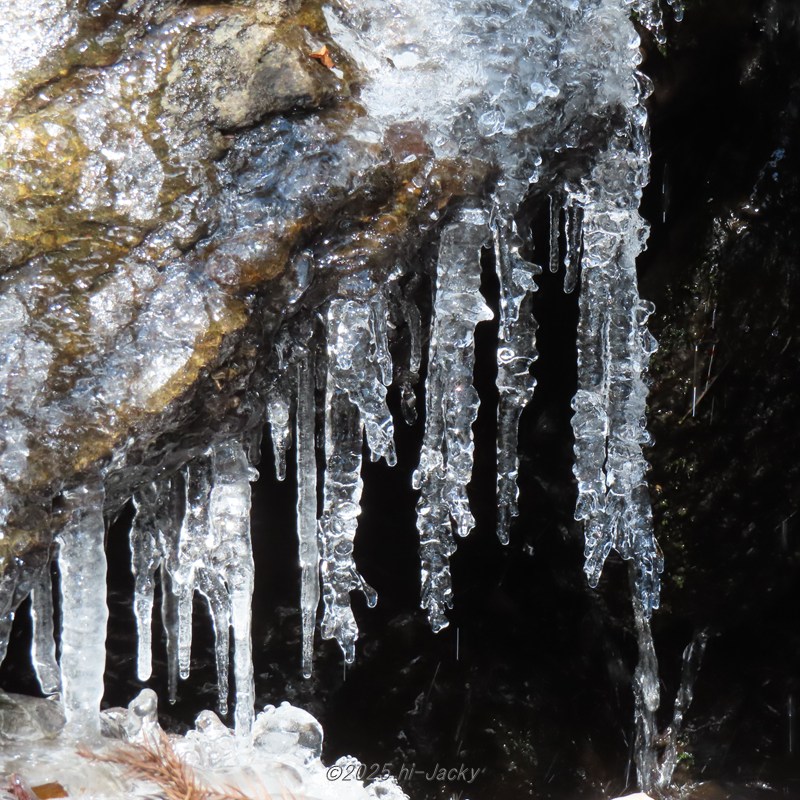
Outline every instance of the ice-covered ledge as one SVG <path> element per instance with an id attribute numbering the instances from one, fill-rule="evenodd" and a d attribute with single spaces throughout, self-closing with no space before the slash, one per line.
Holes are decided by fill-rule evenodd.
<path id="1" fill-rule="evenodd" d="M 394 776 L 386 775 L 364 783 L 368 770 L 354 757 L 346 756 L 327 766 L 321 760 L 323 729 L 311 714 L 286 702 L 265 708 L 256 716 L 251 743 L 244 744 L 211 710 L 199 713 L 195 728 L 183 736 L 166 734 L 157 723 L 157 695 L 146 688 L 126 708 L 113 708 L 102 712 L 102 738 L 90 749 L 61 734 L 65 718 L 56 698 L 43 699 L 0 693 L 0 800 L 64 796 L 86 800 L 122 800 L 151 798 L 155 789 L 164 797 L 182 797 L 186 800 L 265 800 L 290 797 L 294 800 L 409 800 Z M 636 793 L 612 800 L 653 800 L 648 794 Z"/>
<path id="2" fill-rule="evenodd" d="M 0 777 L 0 799 L 67 796 L 87 800 L 123 800 L 157 796 L 182 797 L 191 800 L 240 800 L 244 798 L 294 798 L 304 800 L 408 800 L 394 778 L 384 775 L 364 785 L 365 768 L 357 759 L 347 756 L 326 767 L 321 760 L 323 730 L 314 716 L 286 702 L 277 707 L 268 705 L 256 716 L 251 743 L 241 742 L 212 711 L 203 711 L 197 717 L 195 729 L 182 736 L 165 734 L 157 722 L 157 695 L 147 688 L 125 708 L 108 709 L 101 714 L 102 738 L 90 748 L 60 734 L 65 718 L 57 700 L 0 694 Z M 39 788 L 50 786 L 50 795 Z"/>

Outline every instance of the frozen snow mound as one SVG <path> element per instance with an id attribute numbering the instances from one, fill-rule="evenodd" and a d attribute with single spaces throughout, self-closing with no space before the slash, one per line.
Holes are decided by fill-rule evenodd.
<path id="1" fill-rule="evenodd" d="M 256 716 L 250 741 L 239 739 L 212 711 L 200 712 L 195 729 L 182 736 L 166 734 L 157 723 L 157 696 L 146 689 L 125 708 L 109 709 L 101 714 L 102 737 L 90 745 L 79 746 L 72 737 L 63 735 L 64 716 L 58 702 L 12 695 L 0 695 L 0 799 L 15 798 L 12 787 L 28 790 L 55 783 L 70 796 L 84 800 L 123 800 L 152 797 L 157 793 L 200 800 L 222 800 L 243 797 L 259 799 L 292 797 L 301 800 L 409 800 L 392 776 L 382 775 L 365 785 L 366 769 L 356 758 L 344 757 L 327 767 L 321 761 L 323 730 L 314 716 L 286 702 L 277 707 L 269 705 Z M 17 741 L 17 747 L 5 746 L 9 737 Z"/>

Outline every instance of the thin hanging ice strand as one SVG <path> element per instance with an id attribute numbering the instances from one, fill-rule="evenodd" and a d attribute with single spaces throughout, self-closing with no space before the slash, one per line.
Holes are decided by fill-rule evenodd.
<path id="1" fill-rule="evenodd" d="M 296 417 L 297 477 L 298 493 L 297 510 L 298 547 L 301 572 L 302 671 L 303 676 L 308 678 L 312 675 L 314 634 L 320 598 L 320 553 L 317 532 L 317 470 L 315 440 L 316 406 L 315 401 L 315 363 L 312 349 L 303 348 L 294 366 L 296 371 L 297 403 Z"/>
<path id="2" fill-rule="evenodd" d="M 583 237 L 583 212 L 579 202 L 569 193 L 564 205 L 566 246 L 564 257 L 565 274 L 564 281 L 564 292 L 568 294 L 575 290 L 579 278 Z"/>
<path id="3" fill-rule="evenodd" d="M 266 413 L 270 428 L 276 476 L 280 482 L 286 479 L 286 456 L 292 444 L 292 396 L 294 392 L 291 376 L 293 365 L 291 354 L 292 344 L 289 333 L 285 330 L 280 333 L 275 345 L 278 379 L 267 394 L 266 403 Z"/>
<path id="4" fill-rule="evenodd" d="M 492 319 L 492 314 L 480 293 L 480 252 L 489 234 L 487 214 L 481 209 L 466 210 L 442 232 L 437 266 L 426 392 L 426 421 L 419 465 L 413 476 L 413 487 L 421 492 L 417 505 L 417 526 L 420 537 L 421 576 L 421 607 L 426 610 L 433 630 L 437 632 L 448 625 L 445 610 L 452 607 L 452 584 L 449 561 L 456 548 L 453 532 L 465 537 L 474 525 L 466 490 L 472 473 L 474 447 L 472 425 L 478 415 L 479 398 L 473 385 L 475 328 L 479 322 Z"/>
<path id="5" fill-rule="evenodd" d="M 560 214 L 561 210 L 559 201 L 555 194 L 549 195 L 549 209 L 550 213 L 549 228 L 549 266 L 550 272 L 554 273 L 558 272 L 560 255 L 559 249 L 560 229 Z"/>
<path id="6" fill-rule="evenodd" d="M 708 641 L 709 633 L 706 628 L 697 632 L 683 651 L 681 678 L 674 705 L 672 721 L 662 737 L 666 742 L 661 760 L 658 778 L 658 788 L 667 789 L 672 783 L 673 775 L 679 759 L 678 741 L 683 729 L 684 717 L 692 703 L 694 696 L 695 685 Z"/>
<path id="7" fill-rule="evenodd" d="M 657 744 L 658 738 L 657 712 L 660 704 L 660 693 L 657 658 L 649 619 L 644 606 L 632 585 L 634 618 L 639 657 L 633 678 L 634 714 L 636 731 L 634 753 L 639 787 L 645 792 L 653 792 L 657 786 L 660 770 Z"/>
<path id="8" fill-rule="evenodd" d="M 508 544 L 511 519 L 518 516 L 518 433 L 521 414 L 533 395 L 536 383 L 529 370 L 537 355 L 535 341 L 537 325 L 530 308 L 530 294 L 538 290 L 533 277 L 542 271 L 539 267 L 524 260 L 519 253 L 521 242 L 510 214 L 496 214 L 492 224 L 496 269 L 500 286 L 500 313 L 497 356 L 498 421 L 497 438 L 497 531 L 500 542 Z"/>
<path id="9" fill-rule="evenodd" d="M 638 212 L 641 190 L 648 178 L 649 152 L 644 101 L 647 91 L 646 80 L 635 71 L 641 57 L 633 46 L 629 58 L 633 89 L 627 103 L 627 127 L 612 137 L 608 150 L 599 156 L 578 200 L 583 208 L 583 250 L 578 343 L 578 390 L 573 401 L 576 464 L 573 469 L 579 485 L 576 519 L 585 521 L 585 570 L 591 586 L 597 585 L 605 560 L 612 548 L 633 564 L 635 593 L 647 618 L 659 603 L 659 575 L 663 569 L 663 559 L 654 536 L 651 508 L 645 474 L 648 467 L 641 448 L 650 441 L 645 418 L 647 391 L 644 378 L 648 360 L 657 345 L 645 326 L 654 306 L 640 299 L 637 286 L 636 257 L 644 250 L 648 227 Z"/>
<path id="10" fill-rule="evenodd" d="M 415 274 L 406 286 L 402 287 L 397 283 L 390 283 L 389 292 L 407 330 L 408 341 L 407 354 L 407 366 L 401 366 L 398 377 L 401 399 L 401 410 L 406 424 L 413 425 L 417 420 L 416 397 L 415 387 L 419 380 L 422 358 L 422 318 L 419 310 L 411 298 L 419 283 L 419 276 Z"/>
<path id="11" fill-rule="evenodd" d="M 348 664 L 353 662 L 358 631 L 350 603 L 350 591 L 362 590 L 371 608 L 377 601 L 377 595 L 356 570 L 353 553 L 363 485 L 361 477 L 362 450 L 365 433 L 372 460 L 383 457 L 389 466 L 396 463 L 392 417 L 386 405 L 385 356 L 389 348 L 382 340 L 382 330 L 376 324 L 370 303 L 361 300 L 337 299 L 330 302 L 326 319 L 328 364 L 326 386 L 325 427 L 325 450 L 326 464 L 320 534 L 322 547 L 320 568 L 324 611 L 321 629 L 324 639 L 336 638 Z"/>
<path id="12" fill-rule="evenodd" d="M 230 440 L 213 446 L 211 453 L 211 485 L 208 515 L 211 531 L 217 545 L 212 553 L 211 566 L 204 579 L 209 582 L 200 588 L 208 596 L 216 585 L 220 587 L 218 604 L 224 604 L 226 586 L 234 644 L 233 662 L 236 693 L 234 724 L 236 735 L 245 740 L 250 736 L 253 722 L 255 697 L 252 649 L 252 600 L 254 585 L 254 567 L 250 523 L 251 499 L 251 482 L 257 480 L 259 474 L 250 464 L 241 441 Z M 229 650 L 227 634 L 217 640 L 218 663 L 223 656 L 227 662 Z M 215 631 L 219 637 L 221 630 L 215 624 Z"/>
<path id="13" fill-rule="evenodd" d="M 60 672 L 56 657 L 51 572 L 52 549 L 45 547 L 32 553 L 24 561 L 17 558 L 0 579 L 0 664 L 4 658 L 13 624 L 18 608 L 29 595 L 31 600 L 30 613 L 32 625 L 31 659 L 40 687 L 45 694 L 52 694 L 60 691 Z"/>
<path id="14" fill-rule="evenodd" d="M 105 527 L 103 512 L 105 494 L 102 482 L 98 479 L 75 490 L 65 491 L 63 495 L 68 516 L 67 521 L 57 538 L 61 591 L 61 680 L 67 733 L 75 740 L 91 740 L 100 737 L 100 705 L 103 694 L 103 678 L 106 654 L 105 648 L 108 613 L 106 598 L 106 558 L 104 549 Z"/>
<path id="15" fill-rule="evenodd" d="M 211 483 L 211 470 L 208 456 L 193 459 L 184 469 L 185 509 L 176 549 L 176 560 L 169 568 L 172 581 L 172 589 L 177 601 L 178 636 L 178 661 L 180 678 L 185 681 L 190 673 L 193 609 L 193 602 L 198 570 L 203 568 L 215 544 L 208 518 Z"/>
<path id="16" fill-rule="evenodd" d="M 134 514 L 129 534 L 132 573 L 134 577 L 134 612 L 137 628 L 137 676 L 140 681 L 148 681 L 152 673 L 152 615 L 154 603 L 155 576 L 162 563 L 162 552 L 159 546 L 159 504 L 165 489 L 160 483 L 153 482 L 143 486 L 133 495 L 132 502 Z"/>
<path id="17" fill-rule="evenodd" d="M 178 567 L 180 539 L 186 507 L 185 473 L 180 472 L 156 484 L 158 510 L 155 516 L 159 523 L 156 528 L 158 552 L 161 558 L 158 569 L 161 585 L 161 620 L 165 632 L 168 678 L 168 698 L 171 705 L 177 701 L 177 689 L 179 674 L 179 589 L 171 575 Z M 142 598 L 140 605 L 142 617 L 141 625 L 148 628 L 147 636 L 151 635 L 145 617 L 146 599 Z M 152 496 L 140 496 L 140 502 L 153 501 Z M 149 554 L 144 554 L 142 567 L 146 570 Z M 132 557 L 134 562 L 141 558 L 134 550 Z"/>
<path id="18" fill-rule="evenodd" d="M 33 665 L 40 686 L 44 694 L 52 694 L 60 691 L 60 672 L 57 660 L 54 633 L 54 623 L 53 590 L 49 554 L 44 565 L 36 572 L 31 589 L 32 648 L 31 652 Z"/>

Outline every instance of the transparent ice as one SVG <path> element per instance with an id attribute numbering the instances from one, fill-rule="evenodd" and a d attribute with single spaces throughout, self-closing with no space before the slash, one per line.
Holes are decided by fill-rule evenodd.
<path id="1" fill-rule="evenodd" d="M 214 137 L 200 126 L 169 133 L 156 149 L 144 134 L 146 103 L 127 103 L 132 85 L 147 98 L 162 90 L 168 50 L 185 18 L 142 40 L 138 55 L 100 71 L 75 107 L 73 131 L 43 125 L 39 135 L 53 153 L 70 140 L 91 155 L 75 189 L 74 208 L 92 218 L 107 213 L 137 231 L 149 230 L 168 180 L 156 150 L 187 166 L 187 191 L 176 202 L 176 217 L 156 237 L 202 237 L 199 210 L 210 206 L 221 224 L 200 270 L 172 246 L 169 263 L 151 263 L 143 246 L 119 272 L 97 272 L 98 289 L 85 304 L 92 356 L 75 363 L 76 394 L 22 413 L 13 398 L 45 395 L 54 365 L 52 320 L 35 318 L 25 300 L 58 274 L 21 269 L 0 277 L 0 527 L 18 505 L 17 488 L 29 465 L 35 415 L 57 426 L 76 413 L 128 406 L 147 411 L 192 365 L 199 338 L 227 307 L 220 283 L 241 257 L 237 235 L 256 229 L 254 264 L 271 258 L 269 234 L 307 219 L 311 201 L 325 193 L 345 197 L 373 189 L 363 176 L 383 165 L 382 147 L 411 131 L 419 142 L 402 160 L 416 169 L 403 188 L 408 196 L 427 191 L 434 164 L 447 164 L 457 176 L 476 163 L 490 167 L 487 187 L 434 210 L 419 228 L 418 250 L 396 247 L 389 214 L 378 238 L 326 254 L 328 240 L 308 242 L 289 256 L 282 323 L 265 346 L 263 382 L 255 380 L 249 396 L 271 433 L 276 475 L 283 480 L 295 448 L 303 675 L 310 676 L 320 599 L 322 638 L 337 640 L 348 663 L 355 658 L 358 630 L 349 595 L 358 589 L 373 606 L 378 596 L 356 567 L 356 539 L 361 506 L 363 453 L 395 465 L 394 422 L 387 398 L 396 384 L 405 421 L 413 424 L 424 404 L 423 443 L 414 473 L 421 566 L 421 603 L 434 630 L 444 629 L 453 599 L 450 557 L 475 524 L 467 492 L 473 469 L 473 431 L 480 400 L 474 385 L 475 327 L 493 317 L 481 290 L 482 266 L 493 261 L 499 286 L 497 331 L 497 532 L 506 543 L 518 512 L 518 432 L 521 415 L 533 395 L 537 324 L 530 310 L 541 260 L 519 213 L 528 196 L 545 206 L 549 270 L 564 270 L 564 291 L 579 290 L 578 389 L 573 401 L 578 520 L 585 524 L 585 573 L 594 587 L 612 549 L 632 566 L 640 662 L 635 678 L 640 739 L 652 741 L 659 689 L 648 619 L 658 604 L 662 558 L 654 537 L 646 476 L 645 371 L 656 345 L 646 326 L 654 307 L 639 297 L 635 261 L 646 245 L 647 227 L 638 210 L 649 167 L 645 81 L 631 12 L 663 42 L 661 6 L 651 0 L 339 0 L 322 7 L 332 37 L 362 71 L 355 118 L 344 134 L 317 113 L 267 120 L 237 138 L 229 158 L 214 160 Z M 255 580 L 249 517 L 257 432 L 216 430 L 181 462 L 137 484 L 130 534 L 140 681 L 150 678 L 155 587 L 160 580 L 171 700 L 191 668 L 193 606 L 197 593 L 207 602 L 214 630 L 221 713 L 227 708 L 232 643 L 237 739 L 263 749 L 296 735 L 295 745 L 312 753 L 313 725 L 279 706 L 255 725 L 250 604 Z M 81 738 L 99 737 L 105 632 L 104 492 L 118 471 L 137 468 L 122 451 L 81 487 L 62 486 L 63 523 L 57 539 L 63 610 L 61 665 L 55 664 L 50 553 L 27 565 L 13 564 L 0 580 L 0 656 L 4 653 L 16 609 L 31 594 L 34 625 L 33 660 L 44 692 L 62 692 L 68 726 Z M 0 91 L 76 34 L 71 17 L 57 0 L 40 0 L 10 12 L 29 40 L 24 54 L 0 47 Z M 239 746 L 214 713 L 207 712 L 186 745 L 200 763 L 234 755 Z M 12 192 L 0 184 L 0 226 L 17 225 Z M 12 123 L 0 135 L 0 154 L 19 146 Z M 592 146 L 565 176 L 559 157 L 585 151 Z M 139 291 L 144 299 L 134 319 L 130 299 Z M 670 0 L 676 19 L 684 12 L 680 0 Z M 115 336 L 120 320 L 132 329 Z M 66 302 L 69 286 L 53 302 Z M 641 768 L 656 775 L 656 762 Z"/>
<path id="2" fill-rule="evenodd" d="M 488 216 L 478 209 L 465 211 L 443 231 L 438 255 L 426 387 L 425 430 L 419 464 L 412 478 L 413 487 L 421 492 L 417 507 L 417 527 L 419 532 L 422 579 L 422 608 L 426 610 L 432 627 L 436 632 L 447 626 L 446 609 L 452 607 L 452 585 L 449 560 L 456 548 L 453 533 L 466 537 L 475 525 L 466 490 L 472 474 L 474 448 L 472 426 L 477 416 L 480 399 L 472 383 L 474 364 L 474 335 L 477 324 L 493 317 L 480 292 L 480 252 L 488 236 Z"/>
<path id="3" fill-rule="evenodd" d="M 258 478 L 238 440 L 218 444 L 185 466 L 182 475 L 144 487 L 134 498 L 135 514 L 130 536 L 135 588 L 134 607 L 139 635 L 138 676 L 143 681 L 151 674 L 151 625 L 155 576 L 161 574 L 163 598 L 162 613 L 167 640 L 171 700 L 175 698 L 178 673 L 183 680 L 190 674 L 193 601 L 197 591 L 206 599 L 214 628 L 220 710 L 228 712 L 230 635 L 233 630 L 236 699 L 235 719 L 237 732 L 246 736 L 251 726 L 254 690 L 251 647 L 251 604 L 254 576 L 250 530 L 250 482 Z"/>
<path id="4" fill-rule="evenodd" d="M 325 413 L 325 475 L 323 491 L 323 509 L 320 521 L 322 594 L 324 609 L 321 631 L 324 639 L 336 638 L 349 664 L 354 660 L 358 629 L 350 604 L 350 592 L 357 589 L 364 593 L 371 607 L 377 602 L 377 594 L 357 570 L 354 559 L 354 543 L 358 520 L 363 483 L 361 477 L 362 452 L 365 436 L 373 461 L 383 457 L 390 466 L 396 463 L 393 422 L 386 403 L 386 378 L 392 371 L 386 369 L 387 350 L 384 327 L 376 325 L 372 304 L 358 300 L 338 299 L 330 302 L 326 319 L 327 345 L 327 368 Z"/>

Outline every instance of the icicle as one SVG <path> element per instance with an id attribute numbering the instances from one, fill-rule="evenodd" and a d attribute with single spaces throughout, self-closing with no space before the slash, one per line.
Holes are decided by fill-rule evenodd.
<path id="1" fill-rule="evenodd" d="M 583 217 L 583 212 L 580 206 L 572 195 L 568 195 L 564 205 L 565 221 L 566 249 L 564 255 L 565 276 L 564 281 L 564 292 L 568 294 L 574 291 L 577 284 L 580 270 L 583 229 L 582 223 Z"/>
<path id="2" fill-rule="evenodd" d="M 105 665 L 105 647 L 108 612 L 106 600 L 106 559 L 104 549 L 105 526 L 103 516 L 104 490 L 100 480 L 63 494 L 69 513 L 69 519 L 57 538 L 59 547 L 58 560 L 61 579 L 61 679 L 67 732 L 77 740 L 93 739 L 100 736 L 100 705 L 103 694 L 103 676 Z"/>
<path id="3" fill-rule="evenodd" d="M 141 488 L 133 497 L 133 504 L 135 512 L 129 535 L 132 570 L 135 582 L 134 597 L 134 614 L 136 619 L 138 648 L 137 657 L 137 676 L 140 681 L 146 681 L 150 678 L 152 670 L 152 612 L 154 601 L 155 574 L 163 560 L 158 544 L 157 506 L 159 495 L 159 484 L 151 483 Z"/>
<path id="4" fill-rule="evenodd" d="M 636 78 L 627 131 L 614 139 L 608 152 L 600 155 L 581 195 L 583 240 L 582 284 L 578 333 L 578 390 L 573 401 L 576 463 L 574 467 L 579 495 L 575 518 L 586 522 L 585 570 L 591 585 L 596 586 L 605 560 L 612 547 L 636 566 L 635 590 L 647 618 L 659 602 L 659 575 L 663 568 L 663 559 L 654 537 L 651 509 L 645 475 L 648 467 L 641 448 L 650 441 L 646 430 L 645 411 L 647 391 L 643 376 L 656 343 L 645 326 L 654 306 L 639 299 L 635 259 L 644 248 L 648 228 L 638 212 L 642 187 L 648 180 L 649 152 L 644 101 L 649 86 L 635 70 L 641 56 L 633 46 L 630 57 Z"/>
<path id="5" fill-rule="evenodd" d="M 152 672 L 152 615 L 156 574 L 161 578 L 161 617 L 166 639 L 168 678 L 168 696 L 170 703 L 176 703 L 180 650 L 179 642 L 182 631 L 179 610 L 182 595 L 181 586 L 172 576 L 179 571 L 181 536 L 186 510 L 186 484 L 183 473 L 145 485 L 136 492 L 132 499 L 135 511 L 129 536 L 133 572 L 135 581 L 134 612 L 136 618 L 138 641 L 137 674 L 140 680 L 148 680 Z"/>
<path id="6" fill-rule="evenodd" d="M 286 478 L 286 455 L 292 444 L 290 409 L 288 399 L 275 392 L 269 396 L 267 402 L 267 414 L 269 421 L 275 464 L 276 477 L 280 482 Z"/>
<path id="7" fill-rule="evenodd" d="M 52 694 L 60 691 L 60 672 L 56 656 L 54 633 L 54 625 L 53 590 L 49 555 L 44 566 L 38 570 L 31 589 L 32 647 L 32 658 L 34 669 L 40 686 L 44 694 Z"/>
<path id="8" fill-rule="evenodd" d="M 353 558 L 353 546 L 357 525 L 362 487 L 360 472 L 364 432 L 373 461 L 383 456 L 389 465 L 396 463 L 393 438 L 393 422 L 386 404 L 385 368 L 381 364 L 382 354 L 389 346 L 377 340 L 382 337 L 380 328 L 376 328 L 370 306 L 356 300 L 333 300 L 327 313 L 328 355 L 325 434 L 326 471 L 323 494 L 324 504 L 320 527 L 322 542 L 321 571 L 324 606 L 322 633 L 324 639 L 336 638 L 348 663 L 353 663 L 358 632 L 350 604 L 349 592 L 358 589 L 365 593 L 369 605 L 374 607 L 378 596 L 357 572 Z"/>
<path id="9" fill-rule="evenodd" d="M 383 456 L 388 465 L 393 466 L 396 462 L 393 421 L 386 403 L 386 378 L 391 383 L 391 363 L 388 356 L 385 326 L 376 330 L 374 326 L 374 317 L 369 305 L 353 300 L 334 300 L 330 305 L 328 313 L 328 329 L 329 375 L 333 380 L 335 389 L 346 393 L 350 400 L 359 410 L 372 460 L 376 461 Z"/>
<path id="10" fill-rule="evenodd" d="M 183 474 L 149 488 L 137 497 L 137 513 L 131 535 L 137 581 L 137 597 L 141 611 L 137 616 L 145 643 L 149 643 L 153 575 L 160 564 L 162 587 L 162 618 L 167 637 L 170 701 L 175 703 L 178 673 L 182 679 L 188 677 L 191 658 L 192 619 L 194 592 L 199 592 L 208 604 L 214 631 L 220 712 L 226 714 L 229 688 L 230 627 L 234 635 L 234 666 L 237 700 L 235 718 L 236 731 L 243 736 L 248 736 L 252 721 L 254 696 L 250 631 L 250 609 L 253 587 L 253 565 L 250 535 L 250 481 L 257 477 L 257 472 L 251 468 L 241 441 L 230 441 L 217 445 L 185 466 Z M 149 667 L 149 651 L 140 639 L 140 662 Z"/>
<path id="11" fill-rule="evenodd" d="M 12 565 L 0 576 L 0 664 L 5 658 L 9 640 L 17 608 L 24 599 L 25 595 L 19 591 L 18 577 Z"/>
<path id="12" fill-rule="evenodd" d="M 471 478 L 474 448 L 472 426 L 478 412 L 479 398 L 472 384 L 474 364 L 474 335 L 476 324 L 493 317 L 480 293 L 480 252 L 488 233 L 486 213 L 479 210 L 467 210 L 443 231 L 439 250 L 426 393 L 426 420 L 420 463 L 413 477 L 413 486 L 421 492 L 417 507 L 417 526 L 421 539 L 422 605 L 434 630 L 439 631 L 448 624 L 444 609 L 452 607 L 452 591 L 449 558 L 455 550 L 454 531 L 465 537 L 474 525 L 465 489 Z"/>
<path id="13" fill-rule="evenodd" d="M 174 592 L 176 592 L 178 620 L 178 660 L 180 677 L 184 680 L 189 677 L 192 635 L 193 603 L 197 570 L 202 567 L 212 552 L 215 544 L 212 537 L 208 518 L 211 483 L 210 464 L 207 456 L 192 461 L 184 468 L 185 490 L 185 511 L 179 537 L 176 564 L 170 566 Z"/>
<path id="14" fill-rule="evenodd" d="M 422 358 L 422 322 L 419 310 L 410 298 L 417 287 L 419 280 L 416 274 L 404 289 L 395 283 L 390 284 L 389 291 L 399 310 L 408 332 L 408 362 L 407 367 L 401 370 L 398 380 L 401 394 L 401 408 L 404 419 L 409 426 L 417 421 L 416 399 L 415 386 L 418 384 Z"/>
<path id="15" fill-rule="evenodd" d="M 639 658 L 634 674 L 633 688 L 634 698 L 636 735 L 635 744 L 635 758 L 639 787 L 644 791 L 649 793 L 655 789 L 659 772 L 658 755 L 656 747 L 658 732 L 656 716 L 660 703 L 658 664 L 648 614 L 635 591 L 633 598 L 634 618 L 639 654 Z"/>
<path id="16" fill-rule="evenodd" d="M 208 504 L 208 517 L 210 532 L 216 545 L 204 580 L 219 586 L 217 603 L 223 603 L 224 593 L 221 582 L 227 587 L 234 642 L 234 674 L 236 686 L 235 729 L 238 737 L 249 738 L 254 716 L 254 687 L 251 626 L 252 622 L 252 599 L 254 584 L 254 568 L 250 527 L 251 492 L 250 483 L 258 478 L 258 472 L 250 466 L 241 443 L 237 441 L 228 441 L 214 446 L 211 453 L 211 489 Z M 218 661 L 228 658 L 227 622 L 225 622 L 226 635 L 216 641 Z"/>
<path id="17" fill-rule="evenodd" d="M 579 362 L 579 388 L 573 401 L 576 463 L 573 469 L 578 480 L 579 498 L 575 517 L 586 521 L 586 571 L 590 584 L 596 587 L 604 561 L 613 546 L 624 559 L 634 559 L 638 568 L 637 589 L 648 613 L 658 605 L 658 575 L 664 567 L 652 530 L 652 518 L 645 476 L 647 465 L 640 448 L 649 441 L 644 422 L 646 390 L 642 375 L 655 343 L 644 327 L 653 306 L 638 300 L 635 259 L 641 247 L 643 223 L 635 209 L 624 210 L 595 201 L 586 205 L 585 230 L 586 251 L 584 259 L 578 340 Z"/>
<path id="18" fill-rule="evenodd" d="M 231 614 L 227 588 L 222 577 L 213 570 L 205 568 L 197 572 L 197 589 L 207 602 L 212 621 L 215 646 L 215 653 L 218 687 L 218 708 L 221 714 L 228 714 L 230 639 Z"/>
<path id="19" fill-rule="evenodd" d="M 24 559 L 15 559 L 6 569 L 0 581 L 0 664 L 4 660 L 16 612 L 23 601 L 30 595 L 31 603 L 32 637 L 31 655 L 33 666 L 40 686 L 45 695 L 60 691 L 60 674 L 55 651 L 51 568 L 51 549 L 43 548 L 34 551 Z"/>
<path id="20" fill-rule="evenodd" d="M 550 211 L 549 238 L 549 268 L 551 273 L 556 273 L 559 268 L 560 253 L 559 250 L 560 226 L 560 204 L 554 195 L 550 195 L 549 199 Z"/>
<path id="21" fill-rule="evenodd" d="M 497 357 L 498 418 L 497 441 L 497 480 L 498 536 L 503 545 L 509 542 L 510 520 L 518 515 L 518 430 L 521 413 L 532 397 L 536 383 L 530 372 L 531 365 L 537 356 L 535 345 L 537 325 L 528 306 L 529 294 L 537 290 L 534 277 L 541 269 L 523 260 L 518 251 L 518 237 L 513 223 L 495 218 L 492 224 L 496 268 L 500 285 L 500 318 Z"/>
<path id="22" fill-rule="evenodd" d="M 640 23 L 651 32 L 657 43 L 662 47 L 666 44 L 666 34 L 664 28 L 664 22 L 660 4 L 660 0 L 633 0 L 633 11 L 638 17 Z M 669 1 L 671 6 L 676 0 Z M 676 18 L 678 18 L 677 9 L 673 6 L 676 11 Z"/>
<path id="23" fill-rule="evenodd" d="M 695 682 L 701 666 L 708 639 L 708 630 L 702 630 L 696 634 L 692 641 L 685 649 L 683 655 L 680 685 L 675 701 L 672 722 L 666 733 L 667 742 L 662 756 L 658 780 L 658 787 L 665 790 L 671 785 L 674 772 L 678 762 L 678 739 L 682 730 L 684 717 L 692 702 L 694 695 Z"/>
<path id="24" fill-rule="evenodd" d="M 322 636 L 326 639 L 335 638 L 342 649 L 347 663 L 353 663 L 358 630 L 350 604 L 350 591 L 360 590 L 365 594 L 369 606 L 373 608 L 377 601 L 376 593 L 357 572 L 353 557 L 353 549 L 363 484 L 360 476 L 363 430 L 358 411 L 345 394 L 329 386 L 326 404 L 326 467 L 324 487 L 324 507 L 320 525 L 322 544 L 321 565 L 322 593 L 325 607 L 322 623 Z"/>
<path id="25" fill-rule="evenodd" d="M 374 297 L 370 305 L 373 352 L 373 359 L 379 370 L 381 382 L 387 387 L 391 386 L 393 367 L 388 342 L 388 318 L 389 312 L 386 298 L 382 292 Z"/>
<path id="26" fill-rule="evenodd" d="M 178 643 L 178 607 L 176 590 L 166 565 L 162 563 L 160 570 L 162 593 L 161 617 L 166 639 L 168 679 L 168 699 L 171 705 L 177 702 L 177 688 L 179 672 Z"/>
<path id="27" fill-rule="evenodd" d="M 311 351 L 306 351 L 297 359 L 297 405 L 296 424 L 298 496 L 297 503 L 297 521 L 299 556 L 301 571 L 302 666 L 303 677 L 309 678 L 312 672 L 314 633 L 320 597 L 319 575 L 320 555 L 317 534 L 317 472 L 315 442 L 315 426 L 316 418 L 315 401 L 314 360 Z"/>

